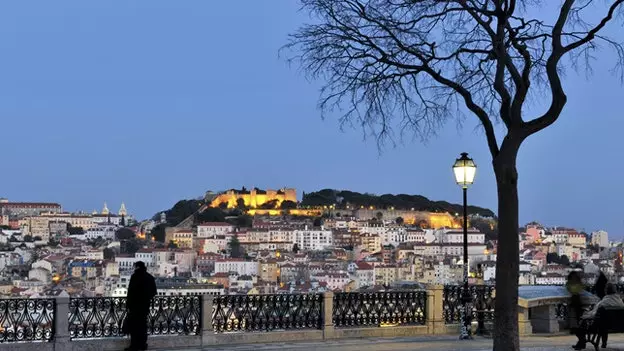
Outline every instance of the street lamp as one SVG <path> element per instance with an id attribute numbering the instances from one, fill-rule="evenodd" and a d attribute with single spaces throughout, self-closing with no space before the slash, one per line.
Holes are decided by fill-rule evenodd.
<path id="1" fill-rule="evenodd" d="M 461 153 L 460 158 L 456 159 L 453 170 L 457 184 L 461 186 L 463 191 L 463 285 L 461 317 L 461 330 L 460 339 L 472 339 L 470 329 L 471 301 L 472 299 L 468 287 L 468 238 L 467 227 L 468 223 L 467 218 L 467 189 L 474 181 L 476 170 L 476 165 L 472 159 L 468 157 L 468 153 Z"/>

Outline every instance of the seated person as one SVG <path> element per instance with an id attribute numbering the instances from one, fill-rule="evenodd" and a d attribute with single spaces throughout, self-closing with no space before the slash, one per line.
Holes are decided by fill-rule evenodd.
<path id="1" fill-rule="evenodd" d="M 609 283 L 606 287 L 606 294 L 603 299 L 596 304 L 592 310 L 586 312 L 582 315 L 582 319 L 593 319 L 597 312 L 600 307 L 624 307 L 624 303 L 618 294 L 614 285 Z M 586 335 L 587 331 L 584 327 L 579 327 L 576 334 L 578 339 L 577 343 L 574 347 L 575 350 L 580 350 L 585 349 L 586 345 Z M 606 346 L 606 339 L 603 338 L 603 348 L 607 347 Z"/>

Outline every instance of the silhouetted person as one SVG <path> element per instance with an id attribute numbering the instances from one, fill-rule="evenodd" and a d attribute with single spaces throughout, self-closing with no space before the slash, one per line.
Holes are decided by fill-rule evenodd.
<path id="1" fill-rule="evenodd" d="M 582 319 L 593 319 L 596 315 L 597 312 L 600 307 L 624 307 L 624 303 L 618 294 L 616 289 L 613 284 L 608 283 L 605 287 L 605 294 L 604 298 L 599 301 L 594 307 L 591 311 L 587 311 L 582 315 Z M 575 350 L 583 350 L 586 346 L 586 331 L 583 327 L 583 323 L 579 323 L 579 327 L 576 331 L 576 335 L 578 339 L 578 343 L 574 347 Z M 606 348 L 607 340 L 607 334 L 602 335 L 602 348 Z"/>
<path id="2" fill-rule="evenodd" d="M 605 275 L 602 271 L 599 271 L 599 275 L 594 286 L 594 288 L 596 295 L 599 299 L 603 299 L 605 297 L 606 293 L 606 288 L 608 281 L 607 277 Z"/>
<path id="3" fill-rule="evenodd" d="M 581 273 L 580 269 L 574 269 L 568 275 L 566 284 L 566 288 L 571 295 L 569 309 L 569 316 L 570 332 L 575 333 L 579 325 L 580 320 L 582 313 L 582 305 L 581 294 L 584 289 Z"/>
<path id="4" fill-rule="evenodd" d="M 134 265 L 135 270 L 131 277 L 128 290 L 127 299 L 128 318 L 130 330 L 131 342 L 130 347 L 126 348 L 126 351 L 138 351 L 147 349 L 147 319 L 149 312 L 151 301 L 157 292 L 154 277 L 147 272 L 145 264 L 141 261 L 137 261 Z"/>

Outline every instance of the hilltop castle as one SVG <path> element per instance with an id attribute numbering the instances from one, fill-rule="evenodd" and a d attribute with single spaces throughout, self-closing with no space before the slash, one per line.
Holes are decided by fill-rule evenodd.
<path id="1" fill-rule="evenodd" d="M 276 206 L 279 206 L 283 201 L 287 201 L 297 202 L 297 196 L 296 189 L 292 188 L 282 188 L 278 190 L 263 190 L 256 188 L 248 190 L 244 187 L 241 189 L 231 189 L 214 197 L 211 202 L 211 207 L 217 207 L 223 203 L 227 203 L 227 208 L 233 208 L 237 207 L 239 199 L 243 199 L 245 206 L 252 208 L 256 208 L 270 201 L 276 201 Z"/>

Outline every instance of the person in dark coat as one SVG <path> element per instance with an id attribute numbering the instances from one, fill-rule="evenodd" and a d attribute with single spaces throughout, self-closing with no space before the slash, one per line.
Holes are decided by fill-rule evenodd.
<path id="1" fill-rule="evenodd" d="M 570 330 L 571 333 L 576 333 L 582 314 L 582 303 L 581 294 L 584 290 L 584 286 L 582 280 L 582 270 L 577 268 L 572 270 L 569 274 L 567 278 L 566 287 L 571 296 L 570 298 L 568 318 Z"/>
<path id="2" fill-rule="evenodd" d="M 606 288 L 608 281 L 607 277 L 605 275 L 601 270 L 594 286 L 594 290 L 597 297 L 601 300 L 605 297 L 606 293 Z"/>
<path id="3" fill-rule="evenodd" d="M 127 297 L 127 307 L 128 313 L 129 331 L 131 338 L 131 346 L 125 349 L 127 351 L 134 351 L 147 350 L 147 318 L 150 310 L 151 300 L 157 295 L 156 285 L 153 276 L 148 273 L 144 262 L 138 260 L 134 265 L 135 270 L 130 279 Z"/>

